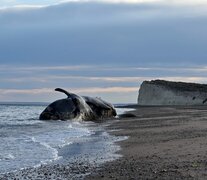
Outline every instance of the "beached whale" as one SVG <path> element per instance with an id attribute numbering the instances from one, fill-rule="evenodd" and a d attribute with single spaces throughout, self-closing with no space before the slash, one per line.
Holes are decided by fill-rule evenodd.
<path id="1" fill-rule="evenodd" d="M 40 115 L 39 119 L 42 120 L 62 120 L 77 119 L 85 121 L 97 121 L 101 119 L 113 117 L 117 116 L 116 115 L 116 111 L 113 106 L 113 105 L 101 99 L 96 97 L 80 96 L 73 93 L 69 93 L 69 92 L 65 90 L 60 88 L 56 88 L 55 91 L 58 91 L 66 94 L 68 98 L 58 100 L 54 102 L 47 106 L 47 107 Z"/>

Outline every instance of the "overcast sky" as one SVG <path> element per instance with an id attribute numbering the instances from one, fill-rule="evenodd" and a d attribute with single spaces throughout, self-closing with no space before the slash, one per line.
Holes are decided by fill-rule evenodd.
<path id="1" fill-rule="evenodd" d="M 52 90 L 58 86 L 83 95 L 100 96 L 114 103 L 128 103 L 136 102 L 140 84 L 143 80 L 158 79 L 207 83 L 207 1 L 173 0 L 104 0 L 94 1 L 76 0 L 72 1 L 52 0 L 0 0 L 0 101 L 53 101 L 64 96 Z"/>

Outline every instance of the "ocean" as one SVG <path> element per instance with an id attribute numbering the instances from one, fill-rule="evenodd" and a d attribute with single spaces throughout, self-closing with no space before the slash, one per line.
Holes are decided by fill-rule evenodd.
<path id="1" fill-rule="evenodd" d="M 104 129 L 104 127 L 110 125 L 107 123 L 101 123 L 101 124 L 90 122 L 82 122 L 74 120 L 72 121 L 42 121 L 38 120 L 39 114 L 45 109 L 46 105 L 30 104 L 18 104 L 14 105 L 10 104 L 0 105 L 0 174 L 15 171 L 26 168 L 33 167 L 37 167 L 44 164 L 55 163 L 64 163 L 64 161 L 72 161 L 74 157 L 84 156 L 86 154 L 91 154 L 91 161 L 93 161 L 94 154 L 98 155 L 98 160 L 101 162 L 111 160 L 119 156 L 115 153 L 120 148 L 114 142 L 125 139 L 127 137 L 115 137 L 107 133 Z M 119 115 L 120 114 L 127 109 L 117 109 Z M 67 146 L 67 156 L 64 156 L 64 150 Z M 79 147 L 76 147 L 77 143 Z M 71 158 L 64 158 L 69 157 Z"/>

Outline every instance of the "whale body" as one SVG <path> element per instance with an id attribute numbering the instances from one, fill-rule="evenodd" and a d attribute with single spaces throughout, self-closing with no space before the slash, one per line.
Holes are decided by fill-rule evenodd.
<path id="1" fill-rule="evenodd" d="M 66 94 L 68 98 L 58 100 L 48 105 L 44 111 L 40 114 L 39 119 L 42 120 L 69 120 L 74 119 L 86 121 L 95 121 L 102 120 L 106 118 L 114 117 L 117 115 L 115 109 L 113 105 L 105 101 L 100 98 L 94 97 L 84 96 L 80 96 L 76 94 L 72 93 L 60 88 L 56 88 L 55 91 L 58 91 Z"/>

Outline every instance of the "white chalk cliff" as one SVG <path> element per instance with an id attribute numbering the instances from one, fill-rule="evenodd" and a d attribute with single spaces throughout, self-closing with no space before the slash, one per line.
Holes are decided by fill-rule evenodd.
<path id="1" fill-rule="evenodd" d="M 173 82 L 161 80 L 154 80 L 152 81 L 145 81 L 142 83 L 139 91 L 138 102 L 139 105 L 207 105 L 207 85 L 201 84 L 192 83 L 178 82 Z"/>

